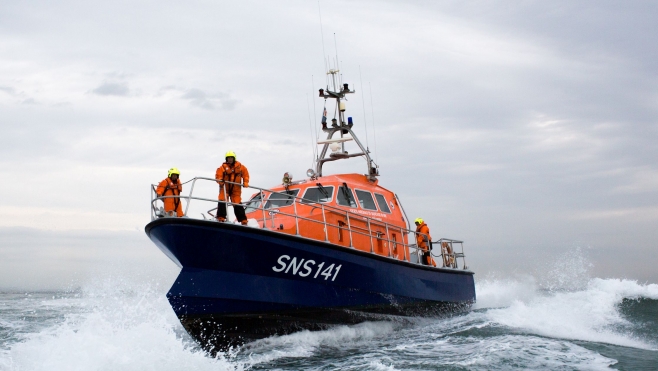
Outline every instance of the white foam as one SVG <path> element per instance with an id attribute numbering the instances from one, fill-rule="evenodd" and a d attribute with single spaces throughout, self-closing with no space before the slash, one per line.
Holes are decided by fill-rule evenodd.
<path id="1" fill-rule="evenodd" d="M 526 284 L 515 282 L 489 282 L 484 285 L 484 300 L 497 304 L 513 298 L 511 305 L 500 309 L 489 309 L 486 313 L 488 318 L 493 322 L 530 333 L 555 338 L 572 339 L 614 344 L 645 349 L 656 349 L 656 345 L 646 340 L 633 337 L 628 321 L 622 317 L 617 307 L 624 298 L 645 298 L 658 299 L 658 284 L 643 285 L 631 280 L 609 279 L 596 278 L 589 281 L 585 289 L 574 291 L 564 291 L 560 292 L 538 291 L 529 294 Z M 515 290 L 520 288 L 520 293 L 515 296 Z"/>
<path id="2" fill-rule="evenodd" d="M 281 358 L 298 358 L 309 357 L 323 347 L 338 347 L 342 348 L 352 346 L 356 348 L 386 336 L 394 331 L 396 324 L 389 322 L 366 322 L 357 325 L 349 326 L 338 326 L 322 331 L 310 331 L 306 330 L 283 336 L 275 336 L 253 342 L 247 345 L 242 351 L 250 354 L 249 361 L 250 366 L 267 363 Z"/>
<path id="3" fill-rule="evenodd" d="M 390 355 L 397 367 L 403 369 L 486 369 L 510 369 L 512 365 L 523 365 L 523 369 L 541 370 L 566 369 L 591 370 L 609 370 L 608 366 L 616 363 L 616 360 L 605 357 L 594 351 L 565 340 L 522 334 L 494 334 L 506 332 L 493 329 L 484 330 L 489 336 L 481 336 L 480 330 L 470 331 L 476 328 L 492 326 L 492 322 L 488 320 L 486 311 L 474 311 L 467 314 L 446 319 L 435 319 L 430 323 L 418 323 L 424 332 L 412 328 L 396 333 L 397 338 L 389 341 L 386 348 L 380 349 L 379 356 Z M 413 360 L 405 367 L 399 360 Z"/>
<path id="4" fill-rule="evenodd" d="M 198 370 L 236 370 L 243 369 L 241 365 L 221 357 L 212 359 L 175 331 L 181 327 L 169 306 L 162 291 L 147 287 L 121 287 L 120 280 L 113 279 L 84 289 L 77 307 L 85 309 L 78 313 L 68 315 L 63 322 L 35 333 L 27 335 L 23 341 L 16 343 L 3 355 L 0 370 L 131 370 L 178 370 L 182 368 Z"/>
<path id="5" fill-rule="evenodd" d="M 446 339 L 433 345 L 432 351 L 442 354 L 442 359 L 445 365 L 461 366 L 470 369 L 510 369 L 509 365 L 523 365 L 522 369 L 537 370 L 548 370 L 563 369 L 568 364 L 568 369 L 589 370 L 610 370 L 609 366 L 615 364 L 616 360 L 611 359 L 572 343 L 533 336 L 504 335 L 478 339 L 468 339 L 460 341 L 456 339 Z M 501 365 L 508 365 L 508 367 L 501 367 Z"/>
<path id="6" fill-rule="evenodd" d="M 476 282 L 476 292 L 477 300 L 474 309 L 505 307 L 509 306 L 517 300 L 526 301 L 531 300 L 537 296 L 538 286 L 535 281 L 534 277 L 526 276 L 515 279 L 485 280 L 481 282 Z"/>

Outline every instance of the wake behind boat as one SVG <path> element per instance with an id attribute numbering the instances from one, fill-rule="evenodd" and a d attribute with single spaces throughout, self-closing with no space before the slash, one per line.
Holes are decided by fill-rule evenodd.
<path id="1" fill-rule="evenodd" d="M 467 308 L 475 301 L 474 273 L 466 268 L 462 241 L 447 239 L 433 241 L 435 260 L 423 258 L 423 246 L 417 244 L 419 233 L 412 229 L 399 199 L 395 193 L 379 185 L 379 169 L 352 130 L 353 119 L 345 116 L 344 96 L 351 93 L 348 84 L 336 84 L 338 70 L 329 70 L 333 88 L 320 89 L 320 98 L 335 99 L 337 116 L 329 125 L 323 115 L 322 128 L 328 138 L 317 142 L 323 146 L 314 169 L 309 169 L 306 179 L 295 181 L 286 173 L 282 184 L 268 189 L 250 186 L 255 193 L 245 205 L 226 201 L 238 211 L 243 206 L 248 225 L 217 221 L 217 200 L 194 196 L 194 187 L 201 182 L 218 182 L 226 195 L 230 194 L 229 188 L 240 187 L 239 183 L 211 178 L 195 177 L 190 182 L 189 195 L 160 196 L 152 194 L 152 220 L 145 228 L 150 239 L 182 270 L 166 296 L 185 329 L 206 349 L 213 352 L 230 346 L 276 334 L 285 334 L 304 329 L 323 329 L 335 324 L 350 324 L 399 316 L 431 316 Z M 368 166 L 365 174 L 323 174 L 323 163 L 363 156 Z M 186 203 L 182 218 L 157 208 L 157 201 L 168 199 Z M 210 203 L 209 218 L 195 219 L 187 215 L 191 203 Z M 349 154 L 345 149 L 346 142 L 353 142 L 361 151 Z"/>

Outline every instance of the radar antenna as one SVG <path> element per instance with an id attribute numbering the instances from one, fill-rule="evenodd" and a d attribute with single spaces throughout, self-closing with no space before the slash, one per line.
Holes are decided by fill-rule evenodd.
<path id="1" fill-rule="evenodd" d="M 352 117 L 347 117 L 347 123 L 345 119 L 346 101 L 345 95 L 355 93 L 355 91 L 349 89 L 349 84 L 343 82 L 342 86 L 337 85 L 337 77 L 340 82 L 340 71 L 337 66 L 335 69 L 330 69 L 327 73 L 330 77 L 333 87 L 332 91 L 328 85 L 326 89 L 319 89 L 319 97 L 326 99 L 332 98 L 336 100 L 336 106 L 338 113 L 338 120 L 334 117 L 331 121 L 331 126 L 329 126 L 323 117 L 322 130 L 327 134 L 327 138 L 316 143 L 323 144 L 323 148 L 316 161 L 316 168 L 315 175 L 318 177 L 322 176 L 322 167 L 325 162 L 340 160 L 355 157 L 365 157 L 367 164 L 367 171 L 366 175 L 370 181 L 375 181 L 377 176 L 379 176 L 379 167 L 370 156 L 370 150 L 363 146 L 352 129 L 353 125 Z M 345 142 L 353 140 L 359 147 L 362 152 L 350 154 L 345 150 Z M 334 139 L 334 135 L 338 133 L 340 137 Z M 332 152 L 328 154 L 330 148 Z"/>

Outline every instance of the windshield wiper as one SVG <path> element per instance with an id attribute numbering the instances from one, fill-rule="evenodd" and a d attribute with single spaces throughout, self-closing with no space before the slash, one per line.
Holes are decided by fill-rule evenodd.
<path id="1" fill-rule="evenodd" d="M 322 183 L 316 183 L 317 186 L 321 193 L 327 198 L 329 198 L 330 197 L 328 193 L 325 188 L 320 184 Z"/>
<path id="2" fill-rule="evenodd" d="M 351 206 L 352 202 L 352 196 L 349 194 L 351 193 L 346 183 L 344 182 L 342 187 L 343 193 L 346 199 L 349 203 Z"/>

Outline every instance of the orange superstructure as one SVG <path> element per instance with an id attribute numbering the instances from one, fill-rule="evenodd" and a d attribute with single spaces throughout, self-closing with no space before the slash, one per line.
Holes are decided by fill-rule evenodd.
<path id="1" fill-rule="evenodd" d="M 282 232 L 331 243 L 349 248 L 407 260 L 409 255 L 406 246 L 408 239 L 407 225 L 396 197 L 394 193 L 378 185 L 377 179 L 371 180 L 365 175 L 355 174 L 339 174 L 291 183 L 287 188 L 283 186 L 272 188 L 272 192 L 255 193 L 247 204 L 247 218 L 256 220 L 261 227 L 274 228 Z"/>

